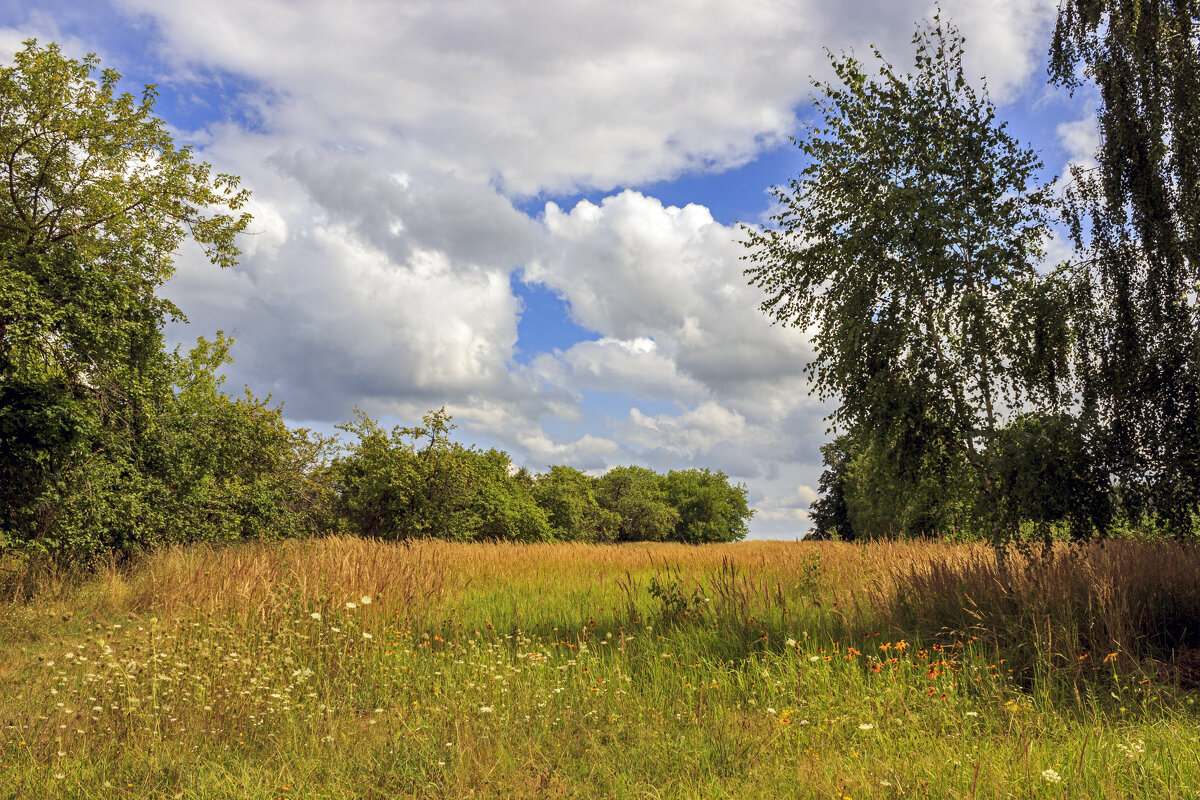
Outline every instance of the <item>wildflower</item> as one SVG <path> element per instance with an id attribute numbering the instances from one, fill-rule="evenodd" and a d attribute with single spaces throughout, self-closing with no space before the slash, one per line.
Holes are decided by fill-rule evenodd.
<path id="1" fill-rule="evenodd" d="M 373 635 L 369 633 L 364 631 L 362 635 L 365 640 L 369 640 L 373 639 Z"/>
<path id="2" fill-rule="evenodd" d="M 493 713 L 494 709 L 490 706 L 481 706 L 479 710 L 480 713 Z"/>
<path id="3" fill-rule="evenodd" d="M 311 618 L 318 621 L 322 619 L 322 615 L 318 612 L 312 612 L 310 615 Z"/>
<path id="4" fill-rule="evenodd" d="M 862 723 L 857 727 L 861 730 L 870 730 L 874 728 L 874 725 L 869 723 Z"/>
<path id="5" fill-rule="evenodd" d="M 1057 771 L 1053 769 L 1046 769 L 1041 774 L 1044 781 L 1051 784 L 1056 784 L 1061 783 L 1061 777 Z"/>
<path id="6" fill-rule="evenodd" d="M 353 610 L 357 608 L 357 604 L 353 602 L 347 602 L 345 605 L 346 609 L 351 610 Z"/>
<path id="7" fill-rule="evenodd" d="M 766 709 L 768 713 L 773 714 L 777 714 L 776 709 L 769 707 Z"/>
<path id="8" fill-rule="evenodd" d="M 816 662 L 820 660 L 820 656 L 819 656 L 814 655 L 809 657 L 809 661 L 812 662 Z"/>
<path id="9" fill-rule="evenodd" d="M 361 604 L 365 606 L 372 604 L 372 597 L 364 595 L 360 597 Z"/>
<path id="10" fill-rule="evenodd" d="M 977 717 L 979 716 L 978 712 L 972 711 L 967 711 L 966 713 L 965 711 L 965 716 L 970 717 Z"/>
<path id="11" fill-rule="evenodd" d="M 794 639 L 789 637 L 786 641 L 786 645 L 789 647 L 794 647 L 797 645 L 797 641 Z"/>

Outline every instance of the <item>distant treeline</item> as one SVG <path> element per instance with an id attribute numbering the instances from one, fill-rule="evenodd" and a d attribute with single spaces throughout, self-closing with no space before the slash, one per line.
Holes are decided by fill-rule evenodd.
<path id="1" fill-rule="evenodd" d="M 523 468 L 515 469 L 507 453 L 494 449 L 484 451 L 454 443 L 447 437 L 452 427 L 444 410 L 428 414 L 420 427 L 397 427 L 389 433 L 361 412 L 345 429 L 358 437 L 347 453 L 336 458 L 323 474 L 335 493 L 338 524 L 358 533 L 384 538 L 438 537 L 454 540 L 502 539 L 521 541 L 574 541 L 597 542 L 670 541 L 689 543 L 728 542 L 744 538 L 751 515 L 745 486 L 731 484 L 724 473 L 701 469 L 670 471 L 665 476 L 639 466 L 617 467 L 596 478 L 568 466 L 552 466 L 547 472 L 535 475 Z"/>
<path id="2" fill-rule="evenodd" d="M 148 346 L 144 372 L 155 377 L 130 391 L 96 371 L 73 383 L 60 375 L 40 380 L 14 381 L 11 369 L 0 387 L 0 551 L 78 561 L 108 553 L 129 554 L 168 543 L 256 540 L 348 533 L 385 539 L 442 538 L 456 541 L 723 542 L 744 539 L 751 514 L 745 486 L 732 484 L 724 473 L 697 468 L 660 474 L 638 466 L 618 467 L 597 478 L 567 466 L 554 466 L 542 475 L 515 468 L 506 452 L 462 445 L 450 439 L 450 417 L 443 411 L 429 413 L 421 426 L 385 430 L 360 411 L 344 429 L 352 436 L 348 444 L 285 425 L 280 409 L 248 393 L 236 399 L 223 394 L 216 370 L 227 361 L 230 341 L 219 335 L 214 343 L 203 340 L 186 358 Z"/>

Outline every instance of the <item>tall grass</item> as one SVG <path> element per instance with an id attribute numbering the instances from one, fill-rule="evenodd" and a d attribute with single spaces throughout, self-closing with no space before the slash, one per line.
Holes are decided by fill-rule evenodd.
<path id="1" fill-rule="evenodd" d="M 990 549 L 966 548 L 959 556 L 912 563 L 893 573 L 891 586 L 874 600 L 886 617 L 928 631 L 969 631 L 1018 658 L 1027 683 L 1039 671 L 1076 681 L 1091 673 L 1110 674 L 1104 663 L 1153 672 L 1160 680 L 1176 680 L 1188 688 L 1199 688 L 1196 657 L 1200 647 L 1200 547 L 1192 543 L 1118 541 L 1077 546 L 1060 545 L 1046 552 L 1012 553 L 1001 566 Z"/>
<path id="2" fill-rule="evenodd" d="M 305 542 L 164 550 L 126 568 L 110 567 L 85 580 L 60 575 L 43 591 L 20 590 L 0 612 L 0 796 L 33 797 L 1004 797 L 1190 797 L 1200 790 L 1199 729 L 1190 692 L 1166 665 L 1190 641 L 1187 627 L 1159 609 L 1187 608 L 1192 549 L 1124 544 L 1036 561 L 1012 557 L 1001 571 L 987 549 L 933 544 L 748 543 L 705 547 L 387 543 L 337 538 Z M 1156 573 L 1151 566 L 1170 557 L 1172 568 Z"/>

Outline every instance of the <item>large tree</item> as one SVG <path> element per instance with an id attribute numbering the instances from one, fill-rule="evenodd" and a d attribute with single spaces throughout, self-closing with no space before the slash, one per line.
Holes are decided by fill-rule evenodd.
<path id="1" fill-rule="evenodd" d="M 1099 91 L 1098 115 L 1100 138 L 1095 167 L 1075 167 L 1066 209 L 1080 257 L 1066 272 L 1080 297 L 1075 322 L 1084 414 L 1108 470 L 1117 478 L 1118 496 L 1129 516 L 1153 515 L 1179 532 L 1189 528 L 1200 494 L 1200 86 L 1200 3 L 1195 0 L 1067 0 L 1061 5 L 1051 51 L 1051 78 L 1072 91 L 1091 81 Z"/>
<path id="2" fill-rule="evenodd" d="M 128 550 L 170 539 L 278 535 L 312 530 L 316 486 L 307 479 L 324 445 L 284 426 L 278 410 L 253 397 L 232 400 L 220 392 L 216 371 L 225 363 L 228 341 L 203 342 L 186 358 L 164 350 L 163 324 L 183 314 L 156 292 L 172 274 L 176 250 L 191 239 L 219 267 L 233 264 L 238 253 L 235 240 L 250 220 L 241 210 L 248 198 L 234 176 L 215 174 L 186 147 L 177 147 L 163 122 L 153 114 L 155 90 L 148 86 L 139 101 L 117 90 L 119 74 L 98 68 L 97 58 L 67 59 L 56 45 L 40 46 L 30 40 L 0 72 L 0 547 L 52 553 L 57 558 L 84 558 L 108 549 Z"/>
<path id="3" fill-rule="evenodd" d="M 234 240 L 250 220 L 241 210 L 249 196 L 233 175 L 213 174 L 208 164 L 194 160 L 189 147 L 176 147 L 163 121 L 153 114 L 155 88 L 147 87 L 140 102 L 116 91 L 120 75 L 111 69 L 100 72 L 94 55 L 77 62 L 64 56 L 56 45 L 41 47 L 30 40 L 9 66 L 0 68 L 0 263 L 4 264 L 0 318 L 0 346 L 5 378 L 14 371 L 52 376 L 102 389 L 121 381 L 121 373 L 139 354 L 151 350 L 165 320 L 183 317 L 174 305 L 155 293 L 172 274 L 175 251 L 188 237 L 197 242 L 216 265 L 231 266 L 239 253 Z"/>
<path id="4" fill-rule="evenodd" d="M 1036 184 L 1040 163 L 1035 153 L 1021 145 L 998 120 L 986 90 L 976 92 L 963 73 L 963 39 L 937 16 L 914 34 L 915 72 L 901 74 L 875 50 L 878 72 L 873 78 L 856 58 L 829 56 L 837 82 L 816 82 L 815 106 L 821 121 L 795 141 L 809 163 L 797 179 L 775 193 L 781 209 L 766 230 L 747 228 L 751 282 L 767 291 L 762 309 L 781 323 L 809 332 L 816 354 L 808 369 L 820 396 L 839 401 L 832 423 L 867 440 L 886 443 L 893 463 L 919 463 L 945 448 L 960 454 L 976 473 L 997 535 L 1000 497 L 990 445 L 1013 412 L 1028 403 L 1055 407 L 1061 400 L 1060 376 L 1066 338 L 1054 285 L 1038 273 L 1052 200 L 1049 190 Z"/>

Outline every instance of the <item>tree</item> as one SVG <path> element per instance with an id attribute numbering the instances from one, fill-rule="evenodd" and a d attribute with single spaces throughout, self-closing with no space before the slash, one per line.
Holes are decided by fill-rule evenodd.
<path id="1" fill-rule="evenodd" d="M 811 516 L 812 530 L 807 538 L 818 540 L 840 540 L 851 541 L 857 538 L 851 525 L 846 496 L 849 464 L 854 443 L 849 432 L 844 432 L 820 447 L 824 466 L 818 485 L 820 496 L 811 506 Z"/>
<path id="2" fill-rule="evenodd" d="M 1066 525 L 1080 537 L 1098 529 L 1103 531 L 1111 517 L 1109 488 L 1106 474 L 1099 466 L 1077 419 L 1067 414 L 1049 414 L 1029 413 L 1016 418 L 1000 434 L 994 442 L 998 480 L 1003 501 L 1002 506 L 1011 524 L 1028 523 L 1044 538 L 1049 538 L 1053 525 Z"/>
<path id="3" fill-rule="evenodd" d="M 177 148 L 162 121 L 153 115 L 155 87 L 147 87 L 139 104 L 127 93 L 117 95 L 118 73 L 105 69 L 95 81 L 98 60 L 92 55 L 79 62 L 64 57 L 56 44 L 41 48 L 32 40 L 14 56 L 13 66 L 0 68 L 0 240 L 0 261 L 4 266 L 0 292 L 0 365 L 4 382 L 11 386 L 26 381 L 64 381 L 74 394 L 91 394 L 109 410 L 135 407 L 138 393 L 132 386 L 162 354 L 161 327 L 167 319 L 183 317 L 172 303 L 156 296 L 157 288 L 173 274 L 173 254 L 188 237 L 200 245 L 213 263 L 230 267 L 238 255 L 235 239 L 250 220 L 241 210 L 249 196 L 233 175 L 213 174 L 208 164 L 194 161 L 189 147 Z"/>
<path id="4" fill-rule="evenodd" d="M 156 291 L 172 275 L 174 251 L 191 238 L 217 266 L 233 265 L 238 253 L 235 240 L 250 218 L 240 211 L 249 197 L 233 176 L 217 174 L 175 143 L 153 111 L 154 87 L 147 87 L 140 102 L 116 91 L 120 76 L 110 69 L 98 73 L 98 59 L 68 60 L 55 45 L 40 47 L 31 40 L 0 73 L 0 382 L 0 548 L 81 561 L 108 550 L 126 553 L 161 542 L 308 534 L 329 523 L 329 488 L 318 479 L 328 441 L 286 428 L 279 410 L 250 394 L 235 400 L 221 393 L 217 370 L 227 361 L 229 340 L 202 341 L 188 357 L 166 352 L 162 332 L 164 323 L 183 314 Z"/>
<path id="5" fill-rule="evenodd" d="M 612 468 L 597 481 L 597 499 L 602 508 L 614 515 L 616 521 L 616 541 L 665 541 L 670 538 L 680 518 L 679 512 L 671 505 L 662 485 L 661 476 L 651 470 L 636 466 Z"/>
<path id="6" fill-rule="evenodd" d="M 554 537 L 546 512 L 536 502 L 532 484 L 514 470 L 509 455 L 504 452 L 493 448 L 481 453 L 475 450 L 468 451 L 475 461 L 476 482 L 472 507 L 477 527 L 477 538 L 525 542 L 548 541 Z"/>
<path id="7" fill-rule="evenodd" d="M 707 469 L 689 469 L 668 472 L 663 481 L 663 487 L 667 500 L 679 514 L 672 539 L 693 544 L 740 541 L 749 533 L 747 524 L 753 513 L 747 502 L 746 486 L 730 484 L 728 477 L 722 471 L 713 472 Z"/>
<path id="8" fill-rule="evenodd" d="M 1195 0 L 1066 0 L 1061 4 L 1050 55 L 1051 80 L 1074 91 L 1090 78 L 1099 90 L 1100 145 L 1095 168 L 1075 167 L 1065 209 L 1080 259 L 1063 272 L 1079 298 L 1074 317 L 1083 422 L 1104 466 L 1115 478 L 1124 513 L 1130 517 L 1155 516 L 1179 533 L 1189 530 L 1200 498 L 1200 88 L 1200 4 Z"/>
<path id="9" fill-rule="evenodd" d="M 819 484 L 822 495 L 813 506 L 813 537 L 819 539 L 839 539 L 847 541 L 953 535 L 972 532 L 976 517 L 973 506 L 979 496 L 976 475 L 958 449 L 949 450 L 926 446 L 918 459 L 907 459 L 905 449 L 892 440 L 871 437 L 870 431 L 855 428 L 843 433 L 821 448 L 825 465 Z"/>
<path id="10" fill-rule="evenodd" d="M 474 463 L 462 458 L 462 447 L 448 439 L 453 427 L 444 409 L 425 415 L 423 425 L 410 427 L 396 426 L 389 434 L 363 412 L 355 408 L 355 420 L 338 427 L 358 438 L 345 455 L 335 460 L 333 466 L 341 500 L 342 513 L 354 531 L 367 536 L 391 539 L 439 537 L 465 540 L 475 537 L 469 525 L 471 488 L 475 481 Z"/>
<path id="11" fill-rule="evenodd" d="M 538 504 L 546 514 L 555 538 L 563 541 L 574 540 L 590 542 L 606 541 L 615 538 L 619 521 L 616 514 L 601 507 L 596 496 L 596 480 L 577 469 L 566 466 L 551 466 L 547 472 L 538 476 L 534 489 L 534 495 Z"/>
<path id="12" fill-rule="evenodd" d="M 978 477 L 993 536 L 1000 536 L 999 494 L 989 446 L 1009 414 L 1031 401 L 1054 407 L 1062 401 L 1065 332 L 1058 286 L 1037 273 L 1052 200 L 1049 189 L 1034 185 L 1041 162 L 997 121 L 993 103 L 969 85 L 962 67 L 963 39 L 937 17 L 914 35 L 916 73 L 900 74 L 877 52 L 878 77 L 872 80 L 854 57 L 829 57 L 840 84 L 814 82 L 820 94 L 813 101 L 823 121 L 796 143 L 810 161 L 799 177 L 775 193 L 782 209 L 766 231 L 746 227 L 750 281 L 768 293 L 762 309 L 783 324 L 812 331 L 815 356 L 808 369 L 818 395 L 841 401 L 831 418 L 835 428 L 860 429 L 873 440 L 890 442 L 900 462 L 917 462 L 940 450 L 957 451 Z"/>
<path id="13" fill-rule="evenodd" d="M 356 408 L 354 421 L 338 427 L 358 437 L 345 454 L 333 462 L 332 469 L 340 496 L 340 511 L 352 530 L 363 535 L 390 539 L 439 538 L 461 541 L 496 539 L 543 542 L 553 535 L 545 512 L 537 505 L 532 486 L 513 470 L 508 454 L 494 449 L 485 452 L 453 442 L 449 436 L 455 427 L 444 408 L 425 415 L 421 426 L 398 426 L 386 433 L 378 423 Z"/>

